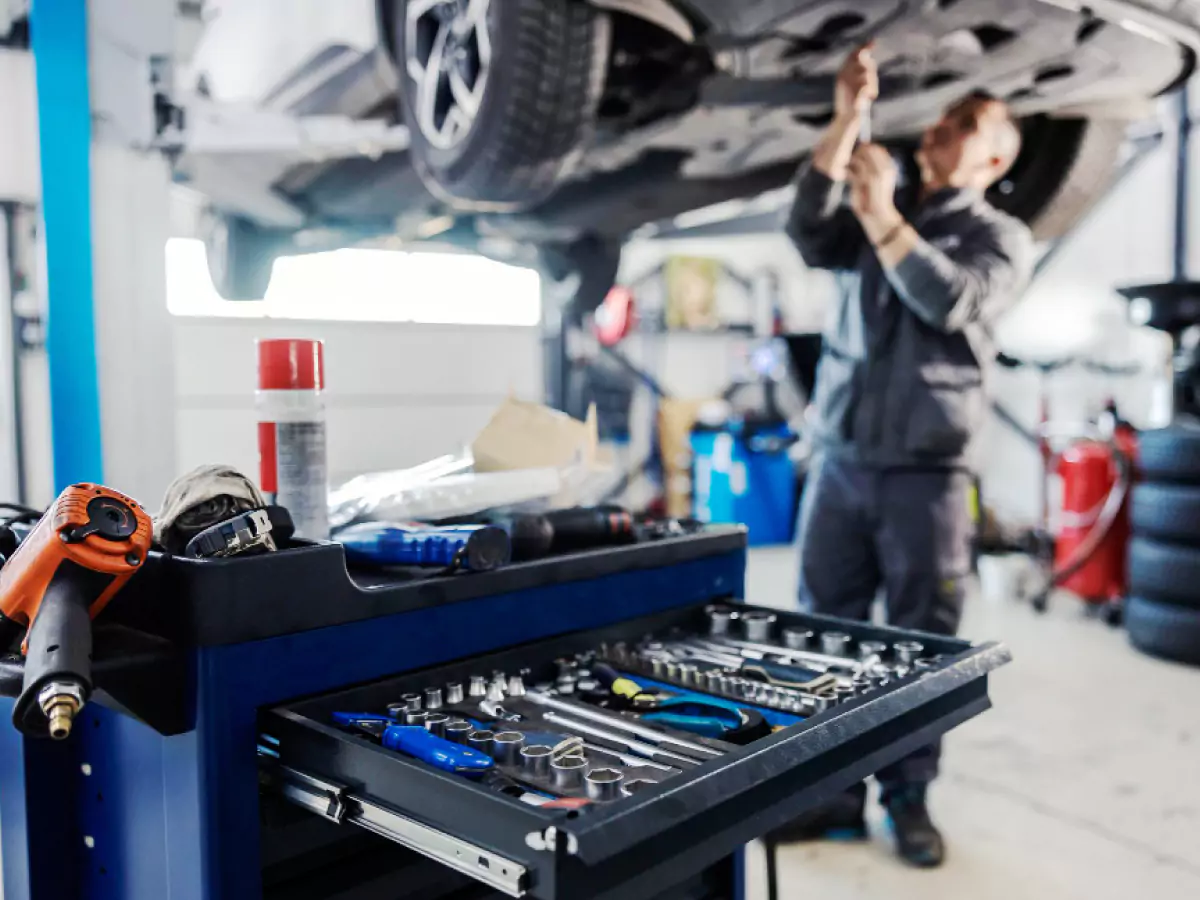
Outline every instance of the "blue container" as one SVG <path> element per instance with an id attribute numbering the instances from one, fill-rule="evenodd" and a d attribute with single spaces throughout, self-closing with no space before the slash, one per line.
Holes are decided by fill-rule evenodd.
<path id="1" fill-rule="evenodd" d="M 795 521 L 796 473 L 786 450 L 796 438 L 787 424 L 760 425 L 748 430 L 741 421 L 731 421 L 719 430 L 694 431 L 691 436 L 693 456 L 693 516 L 705 523 L 743 524 L 748 528 L 750 546 L 788 544 L 793 540 Z"/>

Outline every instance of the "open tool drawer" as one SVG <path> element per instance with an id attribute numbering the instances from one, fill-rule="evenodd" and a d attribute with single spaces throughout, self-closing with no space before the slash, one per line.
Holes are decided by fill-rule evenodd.
<path id="1" fill-rule="evenodd" d="M 744 746 L 722 745 L 726 752 L 616 801 L 577 809 L 541 809 L 392 751 L 333 724 L 334 711 L 382 710 L 399 698 L 433 684 L 468 683 L 472 674 L 531 669 L 536 675 L 561 657 L 654 635 L 705 635 L 711 626 L 703 605 L 580 632 L 283 705 L 260 713 L 260 761 L 268 789 L 342 826 L 358 825 L 467 874 L 510 896 L 581 899 L 652 897 L 988 708 L 987 673 L 1010 660 L 1007 649 L 997 643 L 973 647 L 961 641 L 801 614 L 778 613 L 777 627 L 846 632 L 856 641 L 918 641 L 937 662 L 793 723 Z"/>

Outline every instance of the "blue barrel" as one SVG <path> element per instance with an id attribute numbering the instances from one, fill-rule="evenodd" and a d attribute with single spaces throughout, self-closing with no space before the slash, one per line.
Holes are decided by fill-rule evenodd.
<path id="1" fill-rule="evenodd" d="M 711 523 L 744 524 L 749 528 L 749 545 L 754 546 L 789 544 L 794 538 L 796 490 L 796 471 L 786 451 L 796 437 L 785 423 L 749 426 L 740 421 L 732 421 L 718 429 L 696 429 L 691 436 L 693 459 L 693 515 L 698 520 Z"/>

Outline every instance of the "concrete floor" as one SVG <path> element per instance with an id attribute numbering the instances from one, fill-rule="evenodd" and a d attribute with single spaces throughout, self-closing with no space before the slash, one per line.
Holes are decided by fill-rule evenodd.
<path id="1" fill-rule="evenodd" d="M 943 897 L 976 900 L 1115 900 L 1200 897 L 1200 670 L 1161 662 L 1134 653 L 1122 632 L 1083 616 L 1079 602 L 1064 596 L 1042 617 L 1023 604 L 988 602 L 974 592 L 967 606 L 962 635 L 974 641 L 1002 640 L 1012 649 L 1015 661 L 991 677 L 994 708 L 948 736 L 942 776 L 931 793 L 931 809 L 948 842 L 948 863 L 938 871 L 908 869 L 893 856 L 876 809 L 871 843 L 794 845 L 780 850 L 780 900 L 926 900 Z M 795 595 L 795 561 L 791 549 L 752 550 L 747 579 L 747 600 L 766 605 L 789 607 Z M 748 900 L 763 898 L 759 852 L 751 850 Z"/>

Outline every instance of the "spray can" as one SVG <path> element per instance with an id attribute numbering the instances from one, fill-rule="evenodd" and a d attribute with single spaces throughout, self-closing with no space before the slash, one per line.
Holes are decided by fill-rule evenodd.
<path id="1" fill-rule="evenodd" d="M 288 509 L 295 523 L 297 536 L 313 540 L 329 539 L 327 466 L 323 346 L 321 341 L 298 339 L 258 340 L 258 389 L 256 393 L 261 488 L 273 502 Z"/>

